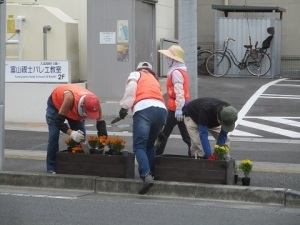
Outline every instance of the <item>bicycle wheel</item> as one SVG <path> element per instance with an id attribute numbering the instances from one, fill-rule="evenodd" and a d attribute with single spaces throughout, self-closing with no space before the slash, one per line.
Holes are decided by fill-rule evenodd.
<path id="1" fill-rule="evenodd" d="M 208 74 L 208 72 L 206 68 L 206 61 L 211 54 L 212 56 L 212 52 L 211 52 L 207 50 L 200 50 L 199 52 L 198 50 L 197 59 L 197 67 L 198 75 L 203 74 Z"/>
<path id="2" fill-rule="evenodd" d="M 231 66 L 231 62 L 228 56 L 226 55 L 222 52 L 215 52 L 208 58 L 206 64 L 206 68 L 209 74 L 215 77 L 221 77 L 227 74 Z"/>
<path id="3" fill-rule="evenodd" d="M 252 51 L 251 54 L 248 55 L 246 59 L 246 63 L 247 69 L 251 75 L 259 77 L 262 76 L 263 76 L 268 73 L 271 67 L 271 60 L 268 54 L 264 53 L 265 52 L 254 50 L 256 51 Z"/>

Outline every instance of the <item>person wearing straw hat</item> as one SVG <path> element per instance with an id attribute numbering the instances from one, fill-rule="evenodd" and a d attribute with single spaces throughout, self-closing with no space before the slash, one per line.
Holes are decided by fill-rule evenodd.
<path id="1" fill-rule="evenodd" d="M 106 124 L 102 117 L 102 113 L 100 103 L 98 97 L 90 91 L 79 85 L 67 84 L 65 85 L 61 85 L 54 89 L 48 99 L 46 113 L 46 121 L 48 125 L 49 135 L 48 140 L 46 164 L 48 173 L 55 174 L 56 158 L 56 152 L 59 151 L 59 136 L 60 132 L 68 134 L 74 141 L 78 142 L 84 141 L 86 135 L 85 120 L 87 118 L 96 120 L 96 127 L 98 132 L 98 136 L 107 135 Z M 68 124 L 64 122 L 67 120 Z"/>
<path id="2" fill-rule="evenodd" d="M 138 193 L 142 195 L 147 193 L 150 188 L 154 185 L 153 178 L 153 171 L 155 155 L 155 142 L 158 136 L 166 122 L 167 112 L 164 99 L 162 94 L 160 85 L 155 73 L 152 70 L 152 65 L 147 62 L 140 62 L 137 67 L 137 71 L 132 72 L 128 77 L 124 95 L 120 102 L 121 108 L 119 112 L 119 116 L 122 120 L 125 118 L 129 109 L 131 109 L 133 114 L 133 127 L 132 131 L 133 145 L 133 149 L 138 165 L 138 170 L 140 177 L 143 181 L 143 184 Z"/>
<path id="3" fill-rule="evenodd" d="M 184 109 L 184 121 L 186 125 L 188 131 L 191 138 L 191 154 L 196 158 L 200 157 L 206 159 L 213 160 L 214 158 L 213 154 L 211 150 L 210 143 L 208 139 L 208 132 L 217 140 L 216 144 L 220 146 L 227 145 L 229 148 L 230 140 L 228 136 L 228 132 L 232 132 L 235 127 L 235 123 L 238 117 L 237 110 L 228 103 L 219 99 L 215 98 L 207 97 L 203 97 L 191 101 Z"/>
<path id="4" fill-rule="evenodd" d="M 191 143 L 189 135 L 185 125 L 183 121 L 183 117 L 182 110 L 186 104 L 190 101 L 189 86 L 189 81 L 186 67 L 183 59 L 184 55 L 184 50 L 178 45 L 173 45 L 166 50 L 157 50 L 161 53 L 166 56 L 167 63 L 169 68 L 167 81 L 166 85 L 168 97 L 168 104 L 167 102 L 168 111 L 167 122 L 157 141 L 156 148 L 156 154 L 159 155 L 163 154 L 167 143 L 167 141 L 175 126 L 178 125 L 179 130 L 183 140 L 188 146 L 188 155 L 190 155 L 190 149 Z"/>

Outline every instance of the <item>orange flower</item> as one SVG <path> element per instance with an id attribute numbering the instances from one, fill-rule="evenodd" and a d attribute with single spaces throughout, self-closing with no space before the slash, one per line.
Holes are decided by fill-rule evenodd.
<path id="1" fill-rule="evenodd" d="M 82 146 L 80 145 L 77 146 L 72 148 L 72 153 L 83 153 L 84 152 Z"/>
<path id="2" fill-rule="evenodd" d="M 126 141 L 123 139 L 117 136 L 118 137 L 113 137 L 107 138 L 107 141 L 106 142 L 108 147 L 112 150 L 117 153 L 120 153 L 125 147 Z"/>
<path id="3" fill-rule="evenodd" d="M 100 149 L 105 147 L 107 144 L 107 138 L 104 134 L 103 136 L 99 136 L 98 139 L 98 148 L 100 148 Z"/>

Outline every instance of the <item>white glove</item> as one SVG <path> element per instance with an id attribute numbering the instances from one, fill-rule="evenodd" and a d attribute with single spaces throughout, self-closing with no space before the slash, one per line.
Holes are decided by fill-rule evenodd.
<path id="1" fill-rule="evenodd" d="M 175 117 L 179 123 L 180 122 L 184 120 L 183 119 L 182 110 L 177 109 L 175 112 Z"/>
<path id="2" fill-rule="evenodd" d="M 70 136 L 75 142 L 79 143 L 83 140 L 85 139 L 84 134 L 81 130 L 75 131 L 73 130 L 70 135 Z"/>

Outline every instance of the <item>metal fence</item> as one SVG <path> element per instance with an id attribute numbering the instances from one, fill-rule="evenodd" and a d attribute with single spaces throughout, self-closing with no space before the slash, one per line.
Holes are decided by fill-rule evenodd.
<path id="1" fill-rule="evenodd" d="M 300 78 L 300 56 L 282 56 L 281 59 L 281 76 L 287 77 L 291 77 Z"/>
<path id="2" fill-rule="evenodd" d="M 281 69 L 280 73 L 282 77 L 300 78 L 300 56 L 296 56 L 284 55 L 281 58 Z M 197 44 L 199 45 L 197 46 L 201 48 L 201 50 L 207 50 L 214 51 L 222 48 L 221 44 L 216 44 L 213 42 L 201 42 Z"/>

